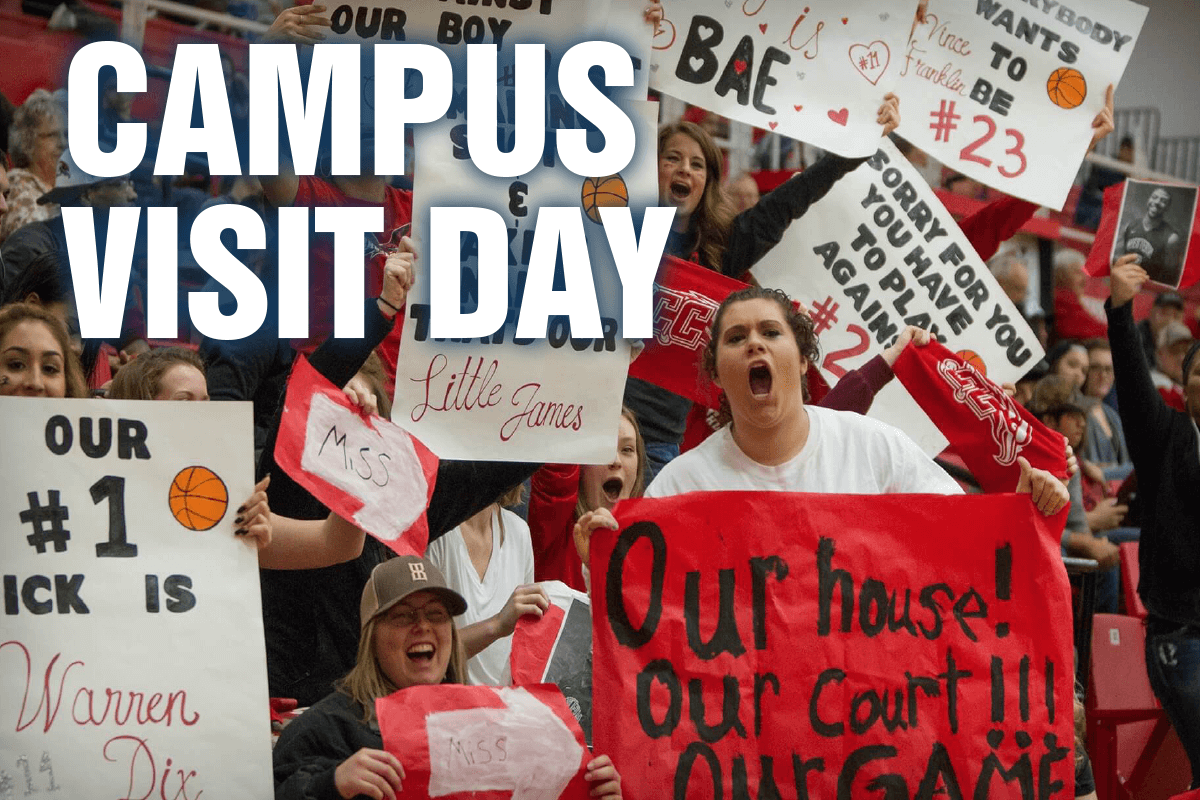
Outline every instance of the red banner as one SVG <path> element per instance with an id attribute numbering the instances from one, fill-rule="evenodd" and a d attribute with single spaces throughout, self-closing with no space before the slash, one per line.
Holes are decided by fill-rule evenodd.
<path id="1" fill-rule="evenodd" d="M 1084 269 L 1087 274 L 1094 277 L 1103 277 L 1110 274 L 1111 257 L 1126 186 L 1126 181 L 1105 188 L 1104 194 L 1101 219 L 1092 248 L 1088 254 Z M 1191 235 L 1180 283 L 1177 289 L 1181 291 L 1200 281 L 1200 206 L 1198 206 L 1191 229 Z"/>
<path id="2" fill-rule="evenodd" d="M 592 539 L 595 693 L 594 735 L 597 751 L 610 753 L 622 773 L 624 794 L 634 800 L 669 798 L 1069 798 L 1073 796 L 1073 675 L 1070 592 L 1052 523 L 1039 515 L 1026 496 L 852 496 L 730 492 L 624 502 L 618 506 L 619 532 L 598 530 Z"/>
<path id="3" fill-rule="evenodd" d="M 423 556 L 428 542 L 428 527 L 425 512 L 435 487 L 438 459 L 420 441 L 385 418 L 366 414 L 351 404 L 345 394 L 313 369 L 304 356 L 298 356 L 289 381 L 275 453 L 276 462 L 296 481 L 333 512 L 354 523 L 399 554 Z"/>
<path id="4" fill-rule="evenodd" d="M 719 305 L 728 295 L 747 285 L 714 271 L 671 256 L 665 256 L 656 276 L 654 298 L 654 338 L 646 343 L 645 351 L 630 365 L 629 375 L 651 383 L 711 408 L 718 408 L 720 390 L 703 373 L 700 367 L 702 352 L 708 341 L 709 327 Z"/>
<path id="5" fill-rule="evenodd" d="M 1010 397 L 998 386 L 937 341 L 922 347 L 907 346 L 893 365 L 894 374 L 946 438 L 987 493 L 1010 492 L 1016 488 L 1021 472 L 1017 459 L 1024 456 L 1033 467 L 1044 469 L 1061 478 L 1066 478 L 1065 437 L 1047 427 Z"/>
<path id="6" fill-rule="evenodd" d="M 561 692 L 551 685 L 534 685 L 517 688 L 453 685 L 413 686 L 376 701 L 376 710 L 385 749 L 399 757 L 404 767 L 404 798 L 469 797 L 473 800 L 550 800 L 557 798 L 584 800 L 589 794 L 582 774 L 590 758 L 579 726 L 568 709 Z"/>

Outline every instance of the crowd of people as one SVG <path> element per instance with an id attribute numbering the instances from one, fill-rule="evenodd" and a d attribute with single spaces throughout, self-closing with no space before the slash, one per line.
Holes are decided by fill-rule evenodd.
<path id="1" fill-rule="evenodd" d="M 143 234 L 135 251 L 135 279 L 121 334 L 106 341 L 80 339 L 61 206 L 90 206 L 102 232 L 111 208 L 136 204 L 145 173 L 102 179 L 82 173 L 67 151 L 62 95 L 38 89 L 17 106 L 0 172 L 0 396 L 253 402 L 258 483 L 235 515 L 230 532 L 258 547 L 270 693 L 308 708 L 283 729 L 274 752 L 277 798 L 394 797 L 403 791 L 404 757 L 384 750 L 373 701 L 409 686 L 446 683 L 508 685 L 510 639 L 521 616 L 541 617 L 551 604 L 544 581 L 589 591 L 589 542 L 595 529 L 618 527 L 613 511 L 623 499 L 730 490 L 858 494 L 963 492 L 964 486 L 899 430 L 865 416 L 904 347 L 922 347 L 930 338 L 921 328 L 906 328 L 894 344 L 839 381 L 817 404 L 810 401 L 808 375 L 819 359 L 820 343 L 806 311 L 779 290 L 752 285 L 729 296 L 715 314 L 700 370 L 722 390 L 722 403 L 700 445 L 680 453 L 692 402 L 646 381 L 629 378 L 611 462 L 603 465 L 441 462 L 427 511 L 430 545 L 424 557 L 401 557 L 326 507 L 274 462 L 284 386 L 298 352 L 364 410 L 388 417 L 405 300 L 420 267 L 407 228 L 413 209 L 409 182 L 374 176 L 283 176 L 227 182 L 216 192 L 151 184 L 151 191 L 193 214 L 213 203 L 242 203 L 265 213 L 287 206 L 380 206 L 386 221 L 366 259 L 365 335 L 360 339 L 331 338 L 333 241 L 317 236 L 311 253 L 312 337 L 291 343 L 274 337 L 273 307 L 259 333 L 239 341 L 148 342 L 140 307 L 147 265 Z M 1194 499 L 1200 484 L 1200 350 L 1179 291 L 1157 291 L 1146 319 L 1134 321 L 1133 301 L 1149 279 L 1137 252 L 1122 256 L 1113 264 L 1110 299 L 1102 305 L 1087 294 L 1082 254 L 1064 248 L 1054 260 L 1055 296 L 1043 315 L 1026 308 L 1030 264 L 1003 244 L 1036 209 L 1024 201 L 1003 198 L 960 222 L 964 233 L 1047 347 L 1047 357 L 1009 391 L 1072 448 L 1079 467 L 1066 483 L 1023 459 L 1015 490 L 1048 516 L 1068 507 L 1062 554 L 1095 560 L 1100 568 L 1097 611 L 1119 611 L 1119 543 L 1139 542 L 1140 596 L 1147 609 L 1147 674 L 1189 756 L 1195 788 L 1200 772 L 1200 542 Z M 659 203 L 677 210 L 665 252 L 742 280 L 796 219 L 864 160 L 827 155 L 762 197 L 748 174 L 722 185 L 723 155 L 706 128 L 685 120 L 663 124 L 657 140 Z M 328 9 L 310 4 L 280 11 L 268 37 L 305 44 L 320 40 Z M 600 754 L 585 767 L 592 796 L 620 798 L 619 764 Z M 899 125 L 900 100 L 887 94 L 877 116 L 884 136 Z M 243 259 L 270 285 L 277 266 L 264 255 L 242 252 Z M 1094 122 L 1093 146 L 1113 128 L 1111 88 L 1106 109 Z M 1085 755 L 1080 747 L 1078 796 L 1090 796 Z M 650 26 L 662 16 L 654 2 L 645 11 Z M 903 152 L 927 165 L 926 156 L 904 143 Z M 188 263 L 188 243 L 181 237 L 181 266 Z M 109 94 L 109 109 L 129 109 Z"/>

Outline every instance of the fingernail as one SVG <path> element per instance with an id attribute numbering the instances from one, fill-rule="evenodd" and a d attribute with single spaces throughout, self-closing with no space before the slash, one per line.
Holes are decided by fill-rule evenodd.
<path id="1" fill-rule="evenodd" d="M 244 521 L 244 517 L 243 516 L 239 516 L 235 518 L 234 523 L 236 526 Z"/>
<path id="2" fill-rule="evenodd" d="M 240 536 L 244 535 L 248 532 L 246 528 L 239 528 L 234 531 L 235 535 Z"/>
<path id="3" fill-rule="evenodd" d="M 237 509 L 237 513 L 241 514 L 245 512 L 247 506 L 243 505 Z"/>

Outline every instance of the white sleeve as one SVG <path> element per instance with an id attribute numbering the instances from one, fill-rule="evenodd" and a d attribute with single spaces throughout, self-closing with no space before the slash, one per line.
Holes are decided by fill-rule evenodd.
<path id="1" fill-rule="evenodd" d="M 906 435 L 898 431 L 888 444 L 893 456 L 892 462 L 893 472 L 888 489 L 889 493 L 960 495 L 964 493 L 961 486 L 941 467 L 927 455 Z"/>

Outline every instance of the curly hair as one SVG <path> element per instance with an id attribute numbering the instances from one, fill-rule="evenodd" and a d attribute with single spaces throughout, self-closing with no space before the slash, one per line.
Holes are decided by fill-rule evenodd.
<path id="1" fill-rule="evenodd" d="M 694 140 L 700 147 L 706 161 L 706 182 L 699 203 L 690 220 L 690 229 L 696 233 L 700 263 L 708 268 L 719 270 L 722 264 L 731 228 L 733 216 L 721 189 L 722 155 L 712 138 L 704 129 L 692 122 L 683 120 L 660 127 L 658 138 L 658 153 L 660 158 L 671 138 L 677 134 L 683 134 Z"/>
<path id="2" fill-rule="evenodd" d="M 39 126 L 46 118 L 59 118 L 65 122 L 65 113 L 59 100 L 47 90 L 39 88 L 33 91 L 21 106 L 16 109 L 9 132 L 9 149 L 14 167 L 23 168 L 31 165 Z"/>
<path id="3" fill-rule="evenodd" d="M 70 336 L 62 321 L 40 305 L 26 302 L 14 302 L 0 308 L 0 342 L 18 325 L 28 321 L 42 322 L 50 331 L 62 352 L 66 385 L 65 398 L 86 398 L 90 396 L 87 383 L 78 356 L 72 348 Z"/>
<path id="4" fill-rule="evenodd" d="M 713 381 L 717 378 L 717 355 L 724 314 L 729 307 L 739 302 L 761 299 L 773 301 L 778 305 L 798 347 L 801 356 L 811 364 L 817 363 L 820 357 L 819 343 L 811 319 L 797 309 L 790 297 L 781 290 L 752 285 L 735 292 L 726 297 L 715 313 L 709 332 L 709 338 L 702 351 L 701 370 Z M 719 425 L 725 425 L 733 419 L 726 395 L 722 394 L 717 414 Z M 809 401 L 808 383 L 802 381 L 802 397 L 805 402 Z"/>
<path id="5" fill-rule="evenodd" d="M 185 347 L 169 347 L 156 349 L 141 355 L 118 371 L 111 384 L 106 397 L 112 399 L 154 400 L 159 393 L 163 376 L 173 367 L 181 364 L 191 366 L 204 375 L 206 371 L 204 360 L 195 352 Z"/>

